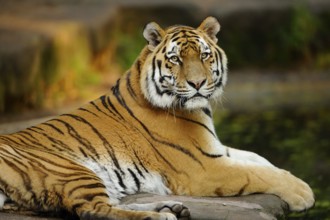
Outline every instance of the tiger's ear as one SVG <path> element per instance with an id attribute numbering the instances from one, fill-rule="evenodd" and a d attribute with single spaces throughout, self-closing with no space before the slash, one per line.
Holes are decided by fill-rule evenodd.
<path id="1" fill-rule="evenodd" d="M 145 27 L 143 33 L 144 38 L 148 41 L 148 47 L 151 51 L 160 43 L 162 39 L 165 34 L 164 30 L 156 23 L 154 22 L 150 22 L 152 23 L 148 23 Z"/>
<path id="2" fill-rule="evenodd" d="M 201 24 L 198 28 L 200 30 L 204 32 L 205 32 L 216 44 L 218 40 L 216 36 L 216 35 L 220 30 L 220 25 L 217 19 L 213 17 L 207 17 Z"/>

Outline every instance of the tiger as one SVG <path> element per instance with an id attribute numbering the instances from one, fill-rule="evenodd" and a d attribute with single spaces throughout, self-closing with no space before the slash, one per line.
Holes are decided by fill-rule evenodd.
<path id="1" fill-rule="evenodd" d="M 253 152 L 235 149 L 222 144 L 216 134 L 213 119 L 212 103 L 221 98 L 227 81 L 227 58 L 223 49 L 219 47 L 217 35 L 221 26 L 215 17 L 207 17 L 197 28 L 181 25 L 170 26 L 164 29 L 155 22 L 148 23 L 142 31 L 146 44 L 129 70 L 121 76 L 107 93 L 79 108 L 18 132 L 0 136 L 0 208 L 10 199 L 19 206 L 32 210 L 53 212 L 68 211 L 83 220 L 96 219 L 137 220 L 161 220 L 190 219 L 189 209 L 180 202 L 172 201 L 124 205 L 119 202 L 126 196 L 141 193 L 150 193 L 162 195 L 203 196 L 214 197 L 246 195 L 256 193 L 275 194 L 287 203 L 291 211 L 301 211 L 311 208 L 315 201 L 311 188 L 304 182 L 287 171 L 276 167 L 266 159 Z M 163 212 L 166 207 L 168 212 Z"/>

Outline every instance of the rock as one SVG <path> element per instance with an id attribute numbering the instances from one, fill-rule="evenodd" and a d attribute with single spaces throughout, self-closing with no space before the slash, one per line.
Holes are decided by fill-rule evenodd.
<path id="1" fill-rule="evenodd" d="M 286 203 L 276 196 L 272 195 L 260 194 L 237 197 L 224 197 L 220 198 L 200 197 L 180 196 L 168 195 L 170 196 L 165 196 L 146 194 L 139 194 L 125 197 L 122 202 L 123 204 L 138 203 L 145 203 L 170 200 L 179 201 L 189 208 L 192 220 L 219 220 L 223 219 L 230 220 L 244 219 L 251 220 L 267 220 L 281 218 L 285 217 L 287 211 L 287 207 Z"/>
<path id="2" fill-rule="evenodd" d="M 127 196 L 122 200 L 122 204 L 139 203 L 146 203 L 169 200 L 182 202 L 190 211 L 192 220 L 246 220 L 271 220 L 284 218 L 287 212 L 287 206 L 285 202 L 273 195 L 260 194 L 237 197 L 216 198 L 204 197 L 176 196 L 172 195 L 164 196 L 149 194 L 139 194 L 137 195 Z M 0 219 L 13 220 L 23 219 L 26 220 L 60 220 L 62 219 L 56 218 L 29 216 L 18 215 L 16 214 L 0 213 Z M 64 217 L 65 220 L 71 220 L 70 218 Z"/>

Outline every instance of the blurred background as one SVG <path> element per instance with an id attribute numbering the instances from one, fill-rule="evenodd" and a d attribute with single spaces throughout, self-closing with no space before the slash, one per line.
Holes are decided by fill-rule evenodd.
<path id="1" fill-rule="evenodd" d="M 223 98 L 215 107 L 215 119 L 217 131 L 221 141 L 227 145 L 253 151 L 267 158 L 277 166 L 287 169 L 309 183 L 314 190 L 317 200 L 315 208 L 306 213 L 290 215 L 289 219 L 330 219 L 330 27 L 330 0 L 324 0 L 189 0 L 63 0 L 0 0 L 0 133 L 7 133 L 76 107 L 107 92 L 116 79 L 129 68 L 145 44 L 142 34 L 143 26 L 150 21 L 155 21 L 164 27 L 175 24 L 198 26 L 205 17 L 212 15 L 220 21 L 221 31 L 218 35 L 220 46 L 226 51 L 229 61 L 229 80 Z"/>

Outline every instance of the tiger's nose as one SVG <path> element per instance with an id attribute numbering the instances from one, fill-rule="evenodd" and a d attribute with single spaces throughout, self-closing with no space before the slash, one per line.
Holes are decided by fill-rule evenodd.
<path id="1" fill-rule="evenodd" d="M 197 90 L 199 89 L 206 83 L 206 79 L 202 79 L 202 80 L 191 81 L 187 81 L 187 82 L 189 85 Z"/>

